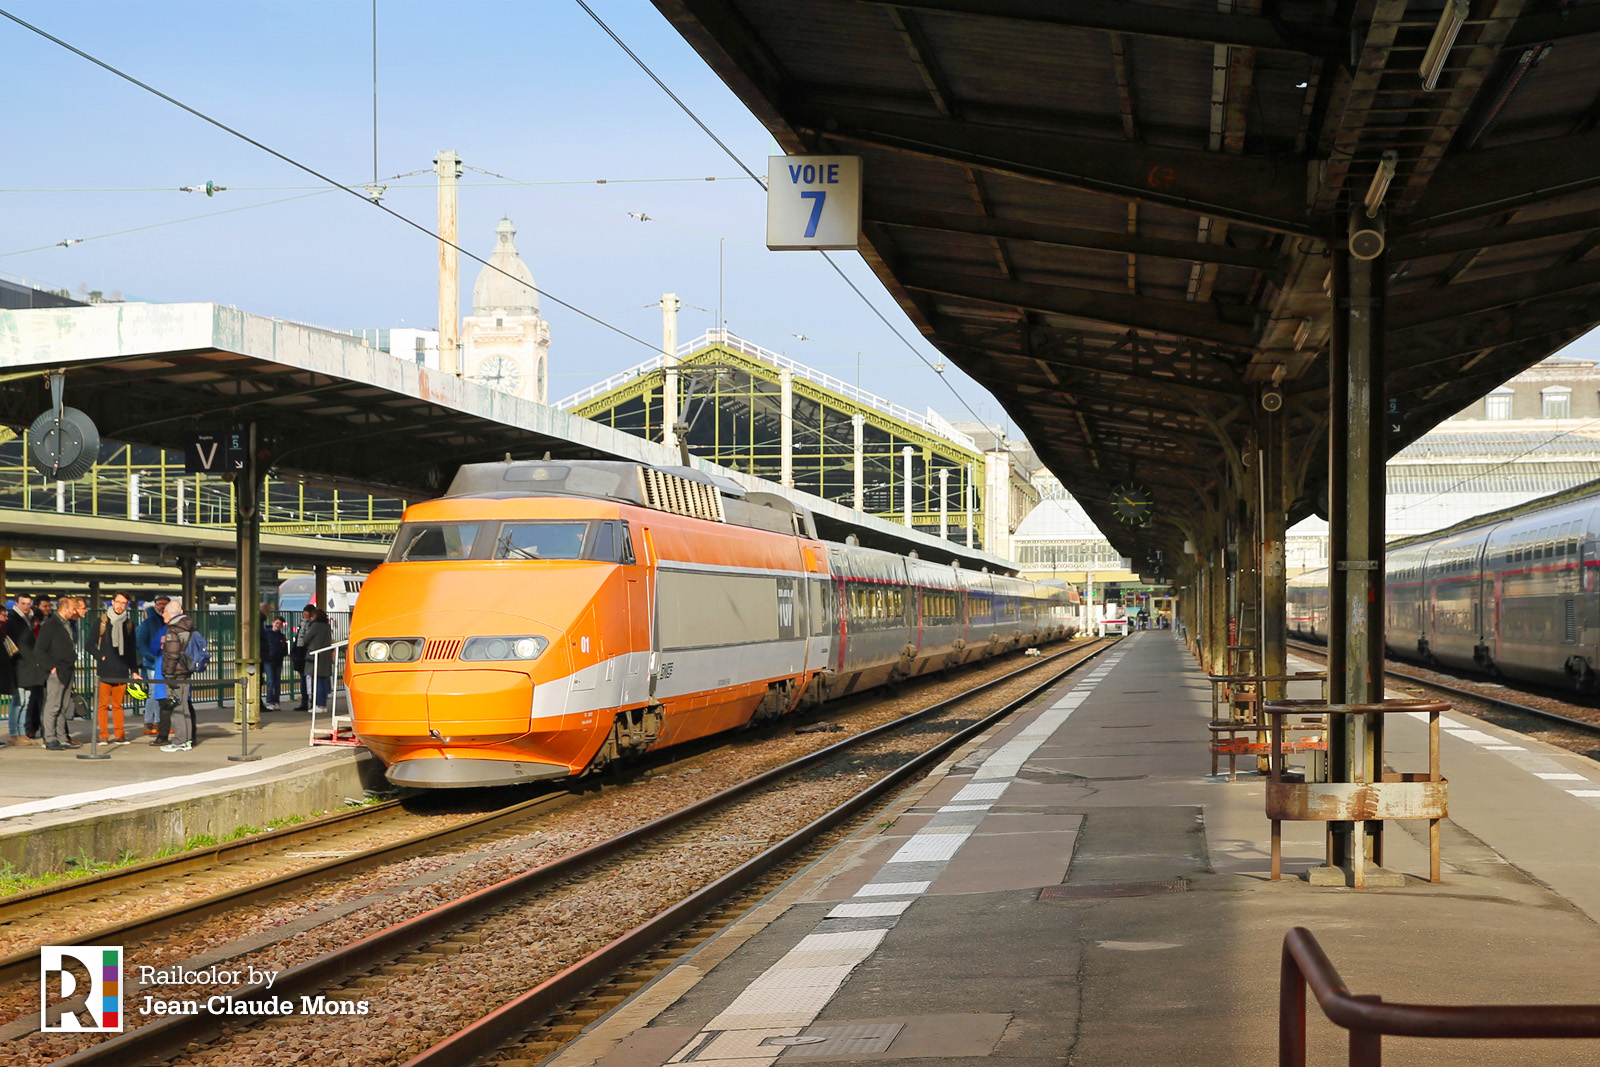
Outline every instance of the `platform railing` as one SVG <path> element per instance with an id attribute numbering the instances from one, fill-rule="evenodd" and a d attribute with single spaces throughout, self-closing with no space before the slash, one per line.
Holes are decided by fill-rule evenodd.
<path id="1" fill-rule="evenodd" d="M 1380 995 L 1353 995 L 1311 932 L 1298 926 L 1285 935 L 1281 961 L 1279 1007 L 1279 1067 L 1305 1067 L 1307 1051 L 1306 992 L 1308 985 L 1328 1020 L 1349 1032 L 1349 1067 L 1381 1067 L 1383 1036 L 1449 1039 L 1600 1039 L 1600 1005 L 1420 1005 L 1382 1002 Z"/>

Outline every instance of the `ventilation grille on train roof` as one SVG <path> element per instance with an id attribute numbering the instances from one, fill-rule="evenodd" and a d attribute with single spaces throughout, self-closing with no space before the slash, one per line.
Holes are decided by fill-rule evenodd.
<path id="1" fill-rule="evenodd" d="M 424 660 L 443 660 L 454 659 L 459 653 L 463 643 L 462 639 L 430 639 L 426 642 L 422 658 Z"/>
<path id="2" fill-rule="evenodd" d="M 720 491 L 713 485 L 689 479 L 649 467 L 642 467 L 646 504 L 652 508 L 678 514 L 719 522 L 726 522 Z"/>

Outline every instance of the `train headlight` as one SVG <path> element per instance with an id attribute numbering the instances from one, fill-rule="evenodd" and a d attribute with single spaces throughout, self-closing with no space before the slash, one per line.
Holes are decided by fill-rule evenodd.
<path id="1" fill-rule="evenodd" d="M 425 642 L 420 638 L 401 638 L 397 639 L 369 639 L 358 642 L 355 646 L 354 660 L 358 663 L 408 662 L 419 659 Z"/>
<path id="2" fill-rule="evenodd" d="M 536 635 L 515 635 L 517 636 L 473 637 L 465 642 L 460 653 L 460 659 L 468 661 L 530 661 L 536 659 L 549 644 L 546 638 Z"/>

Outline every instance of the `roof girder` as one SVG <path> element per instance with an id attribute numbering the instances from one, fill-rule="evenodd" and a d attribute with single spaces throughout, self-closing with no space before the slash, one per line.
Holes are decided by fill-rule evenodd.
<path id="1" fill-rule="evenodd" d="M 1305 197 L 1306 163 L 1300 159 L 1226 154 L 1163 147 L 1059 132 L 985 125 L 943 118 L 923 117 L 873 108 L 793 101 L 786 108 L 788 121 L 834 141 L 871 146 L 1103 194 L 1123 200 L 1141 200 L 1287 234 L 1314 236 Z"/>

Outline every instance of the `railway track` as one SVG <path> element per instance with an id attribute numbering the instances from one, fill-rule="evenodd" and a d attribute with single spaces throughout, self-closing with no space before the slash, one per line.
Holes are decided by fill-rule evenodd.
<path id="1" fill-rule="evenodd" d="M 0 950 L 0 986 L 37 977 L 40 944 L 138 944 L 162 933 L 237 909 L 290 897 L 319 884 L 473 841 L 490 843 L 595 794 L 595 781 L 585 781 L 578 791 L 553 787 L 549 792 L 484 812 L 452 812 L 439 807 L 460 802 L 460 796 L 423 798 L 421 812 L 413 812 L 397 800 L 345 811 L 241 839 L 0 898 L 0 944 L 13 947 Z M 651 774 L 661 774 L 729 745 L 721 740 L 695 743 L 666 751 L 659 757 L 606 776 L 600 783 L 601 790 Z M 792 721 L 740 735 L 741 742 L 786 732 L 796 724 Z M 827 708 L 807 718 L 856 710 L 847 706 Z M 443 826 L 427 826 L 451 815 L 463 815 Z M 398 839 L 369 842 L 396 834 Z"/>
<path id="2" fill-rule="evenodd" d="M 236 1013 L 168 1016 L 81 1050 L 60 1062 L 73 1065 L 147 1063 L 186 1054 L 186 1062 L 242 1063 L 238 1041 L 283 1047 L 260 1033 L 262 1027 L 308 1024 L 306 1016 L 275 1017 L 262 1000 L 324 997 L 339 1002 L 389 996 L 390 1004 L 405 1002 L 424 977 L 452 989 L 470 982 L 472 1007 L 494 1002 L 500 1006 L 414 1057 L 413 1064 L 465 1064 L 499 1049 L 589 990 L 608 982 L 597 1003 L 602 1007 L 637 987 L 651 964 L 633 962 L 697 921 L 723 914 L 740 892 L 762 891 L 760 879 L 780 876 L 788 863 L 878 798 L 971 737 L 976 736 L 1115 643 L 1102 641 L 1051 656 L 919 711 L 847 738 L 577 852 L 495 883 L 277 973 L 272 983 L 232 989 L 226 1002 L 245 1007 Z M 580 919 L 565 936 L 598 939 L 593 926 L 606 927 L 603 942 L 567 948 L 571 963 L 520 995 L 485 997 L 482 975 L 493 974 L 509 952 L 524 954 L 551 939 L 557 917 Z M 971 709 L 971 703 L 992 690 L 1042 670 L 1048 677 L 998 708 Z M 652 879 L 665 867 L 663 857 L 689 858 L 693 874 L 654 894 Z M 391 1027 L 404 1029 L 407 1020 L 386 1019 Z M 940 735 L 932 744 L 923 744 L 922 734 Z M 220 1037 L 219 1048 L 201 1047 Z"/>
<path id="3" fill-rule="evenodd" d="M 1409 683 L 1485 704 L 1511 712 L 1558 724 L 1591 735 L 1600 736 L 1600 723 L 1576 718 L 1543 708 L 1507 699 L 1483 692 L 1481 686 L 1450 684 L 1407 671 L 1385 666 L 1385 676 L 1403 680 Z M 1327 654 L 1324 648 L 1299 642 L 1289 642 L 1289 646 L 1297 652 L 1326 659 Z"/>

